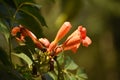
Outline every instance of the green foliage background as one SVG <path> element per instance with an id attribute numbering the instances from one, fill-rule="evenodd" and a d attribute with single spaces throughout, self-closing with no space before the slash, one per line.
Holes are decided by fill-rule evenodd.
<path id="1" fill-rule="evenodd" d="M 3 4 L 8 6 L 6 7 L 0 6 L 0 12 L 1 10 L 0 17 L 0 33 L 1 31 L 0 38 L 0 45 L 3 49 L 0 49 L 0 58 L 3 63 L 0 62 L 0 64 L 4 64 L 6 66 L 12 66 L 9 63 L 10 60 L 6 60 L 8 59 L 5 55 L 10 55 L 5 52 L 9 53 L 10 52 L 9 47 L 10 45 L 5 43 L 9 42 L 9 36 L 10 31 L 6 31 L 9 30 L 14 26 L 19 24 L 23 24 L 24 25 L 34 33 L 38 37 L 43 37 L 43 35 L 51 41 L 53 40 L 59 28 L 65 20 L 66 21 L 70 21 L 73 26 L 71 32 L 77 28 L 77 26 L 82 25 L 86 27 L 88 36 L 92 39 L 92 45 L 87 48 L 82 47 L 78 50 L 76 54 L 74 54 L 70 52 L 69 51 L 65 53 L 65 55 L 69 55 L 77 64 L 85 69 L 88 76 L 88 80 L 119 80 L 120 78 L 119 74 L 120 74 L 120 45 L 119 40 L 120 42 L 120 32 L 119 34 L 120 26 L 120 1 L 118 0 L 35 0 L 40 6 L 33 4 L 24 3 L 25 6 L 30 7 L 28 8 L 22 6 L 16 16 L 15 15 L 14 13 L 16 9 L 17 9 L 20 2 L 24 2 L 24 0 L 13 0 L 9 1 L 10 0 L 0 0 L 0 2 L 4 1 L 8 2 L 10 4 L 5 4 Z M 18 78 L 21 80 L 22 76 L 11 68 L 8 71 L 12 72 L 11 75 L 15 75 L 14 78 Z M 17 3 L 11 7 L 8 5 L 13 3 L 12 1 L 13 1 Z M 6 70 L 4 66 L 0 66 L 1 68 Z M 9 73 L 7 76 L 11 78 L 13 76 L 9 76 Z M 26 0 L 32 2 L 34 1 L 32 0 Z M 35 7 L 31 7 L 28 5 L 31 5 Z M 9 10 L 13 13 L 8 13 L 10 12 L 7 10 Z M 4 36 L 3 33 L 7 34 Z M 33 10 L 32 12 L 33 8 L 35 8 L 34 11 Z M 49 26 L 47 27 L 42 27 L 44 26 Z M 6 40 L 4 37 L 6 37 L 7 41 Z M 5 56 L 5 58 L 2 57 Z M 43 18 L 44 15 L 44 20 Z M 3 19 L 5 18 L 6 20 Z M 5 27 L 8 26 L 10 27 Z"/>

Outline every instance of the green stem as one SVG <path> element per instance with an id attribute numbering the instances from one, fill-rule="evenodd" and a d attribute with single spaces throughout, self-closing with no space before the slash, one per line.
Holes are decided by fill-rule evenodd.
<path id="1" fill-rule="evenodd" d="M 9 46 L 9 57 L 11 65 L 12 65 L 12 62 L 11 51 L 12 53 L 11 48 L 11 35 L 9 38 L 9 44 L 8 42 Z"/>
<path id="2" fill-rule="evenodd" d="M 24 4 L 25 3 L 21 3 L 17 8 L 13 16 L 13 19 L 17 18 L 16 17 L 16 15 L 19 10 Z"/>
<path id="3" fill-rule="evenodd" d="M 61 68 L 58 61 L 56 60 L 57 67 L 58 71 L 58 80 L 63 80 L 63 77 Z"/>
<path id="4" fill-rule="evenodd" d="M 15 21 L 16 15 L 19 10 L 22 5 L 23 7 L 23 4 L 20 4 L 13 15 L 12 15 L 9 13 L 11 16 L 11 22 L 9 30 L 8 28 L 9 32 L 11 34 L 11 29 L 13 26 Z M 11 54 L 12 50 L 11 37 L 12 36 L 10 35 L 8 41 L 9 41 L 9 56 L 11 64 L 12 66 L 12 59 Z M 8 12 L 10 12 L 9 10 Z"/>
<path id="5" fill-rule="evenodd" d="M 20 9 L 23 5 L 32 5 L 32 3 L 24 2 L 20 4 L 17 8 L 13 16 L 14 20 L 16 17 L 16 15 Z"/>

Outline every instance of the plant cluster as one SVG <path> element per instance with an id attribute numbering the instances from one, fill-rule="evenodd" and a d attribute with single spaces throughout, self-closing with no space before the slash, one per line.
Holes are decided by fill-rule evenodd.
<path id="1" fill-rule="evenodd" d="M 5 72 L 5 76 L 9 76 L 11 80 L 15 79 L 16 80 L 43 80 L 83 80 L 87 79 L 87 77 L 83 70 L 68 56 L 64 56 L 64 51 L 69 50 L 73 51 L 75 53 L 81 44 L 84 46 L 88 47 L 92 42 L 90 38 L 86 35 L 86 28 L 81 26 L 77 26 L 79 27 L 61 44 L 59 44 L 59 41 L 68 33 L 72 26 L 71 26 L 70 22 L 64 22 L 64 23 L 59 30 L 54 40 L 51 42 L 46 38 L 40 38 L 43 36 L 41 27 L 43 26 L 47 26 L 44 19 L 39 12 L 40 6 L 33 2 L 33 0 L 15 0 L 9 1 L 7 0 L 3 1 L 4 0 L 0 1 L 0 7 L 4 7 L 0 9 L 0 13 L 2 16 L 0 18 L 0 32 L 4 37 L 6 41 L 6 45 L 8 45 L 8 49 L 6 52 L 1 46 L 0 51 L 0 72 L 4 71 Z M 13 55 L 18 57 L 19 58 L 20 58 L 21 65 L 13 63 L 12 58 Z M 5 79 L 4 76 L 0 76 L 1 78 Z"/>

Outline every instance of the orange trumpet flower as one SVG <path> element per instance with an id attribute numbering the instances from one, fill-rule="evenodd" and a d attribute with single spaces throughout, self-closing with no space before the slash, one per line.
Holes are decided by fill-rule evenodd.
<path id="1" fill-rule="evenodd" d="M 86 47 L 90 45 L 92 43 L 91 39 L 87 36 L 86 35 L 86 28 L 85 28 L 81 26 L 79 26 L 78 29 L 73 32 L 66 40 L 63 44 L 57 47 L 56 47 L 54 56 L 55 55 L 56 55 L 60 52 L 64 50 L 71 50 L 75 53 L 79 47 L 82 42 L 83 46 L 87 46 Z"/>
<path id="2" fill-rule="evenodd" d="M 54 40 L 50 45 L 48 49 L 48 52 L 50 52 L 56 47 L 58 43 L 68 32 L 71 28 L 72 27 L 70 23 L 68 22 L 64 22 L 64 23 L 59 30 Z"/>
<path id="3" fill-rule="evenodd" d="M 25 28 L 21 25 L 18 26 L 13 28 L 11 32 L 12 35 L 15 36 L 18 41 L 26 42 L 25 41 L 25 37 L 27 36 L 31 38 L 36 46 L 36 47 L 40 49 L 40 50 L 45 49 L 45 52 L 47 49 L 48 54 L 51 54 L 51 56 L 53 52 L 53 56 L 55 56 L 59 53 L 64 50 L 71 50 L 75 53 L 79 47 L 80 45 L 81 44 L 86 47 L 88 47 L 92 42 L 90 38 L 86 35 L 87 31 L 85 27 L 79 26 L 78 27 L 73 33 L 69 36 L 68 37 L 63 44 L 59 45 L 58 44 L 59 41 L 68 33 L 72 26 L 71 26 L 70 22 L 64 22 L 64 23 L 59 30 L 54 40 L 53 42 L 52 40 L 51 44 L 46 38 L 42 38 L 38 39 L 37 38 L 32 32 Z M 19 33 L 19 36 L 16 35 Z"/>
<path id="4" fill-rule="evenodd" d="M 33 41 L 38 48 L 41 49 L 44 47 L 34 34 L 32 32 L 25 28 L 21 25 L 14 27 L 11 31 L 12 36 L 15 36 L 16 39 L 21 42 L 25 42 L 25 39 L 23 39 L 27 36 L 29 36 Z M 17 36 L 18 33 L 20 33 L 20 36 Z"/>

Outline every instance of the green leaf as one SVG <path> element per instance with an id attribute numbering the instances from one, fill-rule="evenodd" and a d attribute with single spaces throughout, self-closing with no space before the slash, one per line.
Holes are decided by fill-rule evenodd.
<path id="1" fill-rule="evenodd" d="M 82 69 L 78 68 L 76 73 L 76 77 L 77 76 L 79 80 L 84 80 L 88 79 L 87 74 L 84 73 L 86 72 Z"/>
<path id="2" fill-rule="evenodd" d="M 47 26 L 43 17 L 40 15 L 39 10 L 36 10 L 35 8 L 28 6 L 25 7 L 21 9 L 20 8 L 19 16 L 20 14 L 21 18 L 17 19 L 18 23 L 24 25 L 26 26 L 24 27 L 26 27 L 31 31 L 38 37 L 43 37 L 42 26 Z"/>
<path id="3" fill-rule="evenodd" d="M 73 75 L 69 75 L 69 80 L 76 80 L 76 77 Z"/>
<path id="4" fill-rule="evenodd" d="M 72 73 L 68 72 L 64 75 L 64 80 L 76 80 L 76 78 Z"/>
<path id="5" fill-rule="evenodd" d="M 24 6 L 28 5 L 38 8 L 39 10 L 42 6 L 35 3 L 29 2 L 25 2 L 21 4 Z"/>
<path id="6" fill-rule="evenodd" d="M 68 77 L 65 73 L 64 76 L 64 80 L 68 80 Z"/>
<path id="7" fill-rule="evenodd" d="M 36 20 L 39 25 L 42 26 L 47 26 L 44 19 L 41 14 L 40 11 L 41 10 L 37 8 L 32 6 L 24 5 L 26 6 L 21 7 L 20 10 L 21 11 L 29 15 L 35 19 L 33 20 Z"/>
<path id="8" fill-rule="evenodd" d="M 65 69 L 68 70 L 74 70 L 78 68 L 78 66 L 70 57 L 66 57 L 68 58 L 64 61 L 66 61 L 65 64 Z"/>
<path id="9" fill-rule="evenodd" d="M 29 48 L 25 45 L 23 46 L 19 46 L 14 49 L 14 52 L 18 54 L 20 53 L 24 53 L 25 54 L 33 61 L 32 54 L 33 54 L 30 49 L 27 49 Z"/>
<path id="10" fill-rule="evenodd" d="M 34 3 L 33 2 L 35 1 L 31 0 L 13 0 L 13 1 L 17 8 L 18 7 L 23 3 L 28 2 Z"/>
<path id="11" fill-rule="evenodd" d="M 32 65 L 33 62 L 32 61 L 26 54 L 22 53 L 18 54 L 14 53 L 11 54 L 17 56 L 22 59 L 26 62 L 27 62 L 27 63 L 29 66 Z"/>
<path id="12" fill-rule="evenodd" d="M 0 33 L 2 33 L 5 37 L 8 43 L 8 39 L 10 35 L 9 32 L 9 31 L 7 27 L 1 19 L 0 22 Z"/>
<path id="13" fill-rule="evenodd" d="M 53 80 L 57 80 L 57 75 L 56 74 L 52 72 L 48 72 L 48 73 L 52 78 Z"/>
<path id="14" fill-rule="evenodd" d="M 42 25 L 38 18 L 30 12 L 26 10 L 22 9 L 19 10 L 30 16 L 40 25 L 38 26 L 42 26 Z"/>
<path id="15" fill-rule="evenodd" d="M 25 14 L 22 14 L 22 18 L 18 20 L 19 24 L 22 24 L 23 25 L 31 31 L 38 37 L 39 37 L 39 38 L 43 36 L 43 33 L 41 27 L 39 27 L 39 26 L 35 20 L 30 16 Z"/>
<path id="16" fill-rule="evenodd" d="M 17 24 L 21 24 L 28 28 L 30 30 L 38 37 L 43 37 L 42 28 L 43 26 L 47 26 L 45 21 L 43 17 L 40 12 L 40 10 L 41 6 L 36 4 L 37 3 L 35 3 L 31 1 L 27 1 L 19 2 L 19 0 L 16 4 L 17 4 L 17 9 L 15 12 L 14 17 L 17 22 Z M 18 5 L 17 3 L 18 3 L 20 4 Z"/>
<path id="17" fill-rule="evenodd" d="M 64 62 L 64 53 L 61 53 L 57 56 L 57 60 L 61 66 Z"/>
<path id="18" fill-rule="evenodd" d="M 40 12 L 40 10 L 41 6 L 37 4 L 32 0 L 14 0 L 8 1 L 10 0 L 4 0 L 6 1 L 2 1 L 2 6 L 0 6 L 1 10 L 0 8 L 0 16 L 1 14 L 0 18 L 6 19 L 5 20 L 5 22 L 11 24 L 9 25 L 13 25 L 12 26 L 17 24 L 17 25 L 21 24 L 26 27 L 33 32 L 36 36 L 40 38 L 41 37 L 43 37 L 42 26 L 47 26 L 45 21 L 43 17 Z"/>
<path id="19" fill-rule="evenodd" d="M 10 66 L 10 63 L 9 58 L 7 54 L 4 50 L 4 48 L 3 50 L 0 46 L 0 63 L 1 61 L 4 65 L 9 66 Z"/>
<path id="20" fill-rule="evenodd" d="M 30 50 L 29 53 L 31 50 L 32 54 L 35 53 L 35 48 L 36 46 L 32 39 L 29 37 L 25 37 L 26 42 L 24 43 L 26 44 L 25 47 L 28 51 L 28 48 Z"/>

